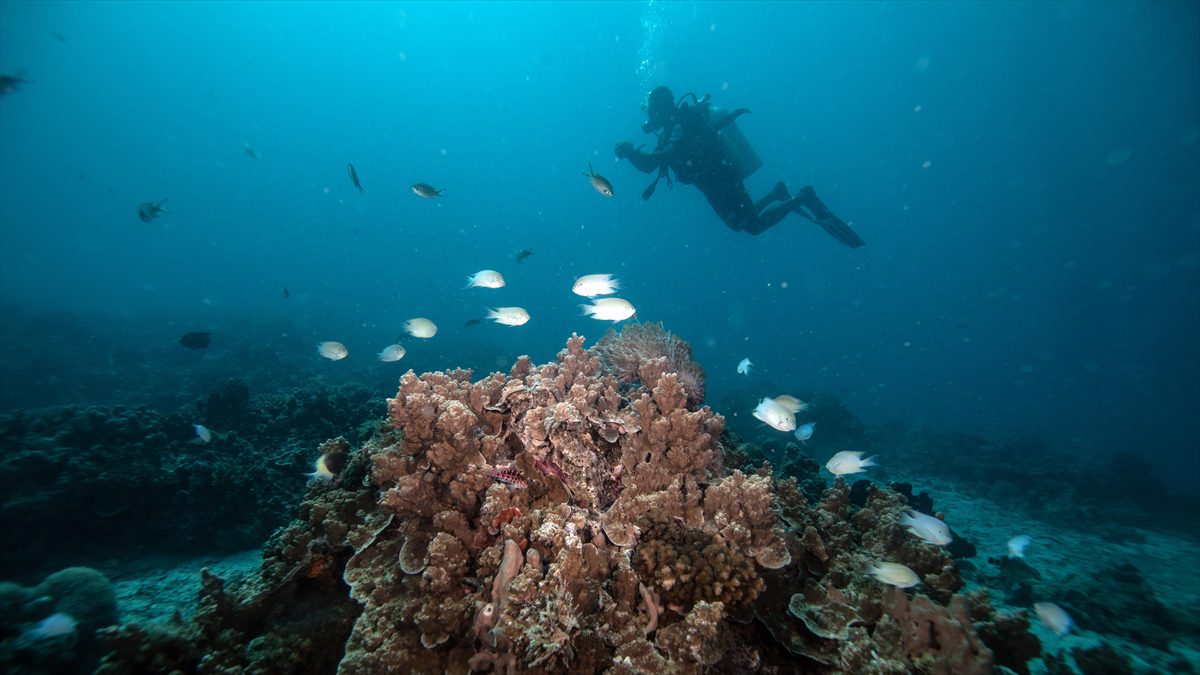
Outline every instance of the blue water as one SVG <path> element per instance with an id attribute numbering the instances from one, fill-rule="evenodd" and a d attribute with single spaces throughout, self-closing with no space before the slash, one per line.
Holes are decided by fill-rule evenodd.
<path id="1" fill-rule="evenodd" d="M 709 402 L 744 418 L 758 396 L 786 391 L 833 392 L 863 419 L 977 433 L 995 439 L 1030 436 L 1092 456 L 1126 450 L 1147 458 L 1178 490 L 1200 491 L 1200 14 L 1197 3 L 786 4 L 782 3 L 393 4 L 69 3 L 2 2 L 0 6 L 0 71 L 29 81 L 0 101 L 0 333 L 6 407 L 74 402 L 21 394 L 31 359 L 80 378 L 102 365 L 170 400 L 173 381 L 238 375 L 221 351 L 258 349 L 289 371 L 368 383 L 386 396 L 403 369 L 504 368 L 520 353 L 548 360 L 573 330 L 597 340 L 607 326 L 580 315 L 570 282 L 582 273 L 615 272 L 642 320 L 660 321 L 692 343 L 709 376 Z M 726 229 L 694 187 L 677 185 L 641 202 L 648 177 L 613 159 L 615 142 L 643 143 L 641 101 L 658 83 L 753 111 L 738 123 L 765 163 L 747 183 L 756 197 L 781 178 L 794 190 L 808 183 L 869 242 L 852 251 L 796 216 L 757 238 Z M 410 353 L 397 365 L 373 360 L 412 316 L 430 316 L 441 328 L 432 341 L 403 340 Z M 104 337 L 100 348 L 14 328 L 53 313 Z M 524 306 L 534 319 L 520 328 L 463 323 L 503 304 Z M 503 290 L 462 290 L 465 276 L 484 267 L 500 270 L 509 281 Z M 186 353 L 173 342 L 189 329 L 214 332 L 209 354 Z M 604 199 L 580 176 L 590 164 L 612 181 L 617 195 Z M 342 340 L 351 356 L 333 364 L 314 354 L 318 340 Z M 138 203 L 166 198 L 169 213 L 148 224 L 136 219 Z M 442 199 L 422 201 L 408 190 L 418 180 L 446 190 Z M 366 193 L 360 196 L 345 175 L 348 161 L 356 166 Z M 734 372 L 743 356 L 758 366 L 748 380 Z M 519 266 L 512 255 L 525 247 L 535 254 Z"/>

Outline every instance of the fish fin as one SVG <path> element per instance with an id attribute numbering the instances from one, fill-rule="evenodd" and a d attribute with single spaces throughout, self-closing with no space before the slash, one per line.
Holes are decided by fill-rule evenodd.
<path id="1" fill-rule="evenodd" d="M 860 466 L 865 468 L 866 467 L 871 467 L 878 466 L 874 460 L 877 459 L 877 455 L 874 455 L 864 460 L 861 461 Z"/>
<path id="2" fill-rule="evenodd" d="M 500 317 L 500 313 L 494 309 L 488 308 L 486 316 L 487 319 L 497 319 Z"/>

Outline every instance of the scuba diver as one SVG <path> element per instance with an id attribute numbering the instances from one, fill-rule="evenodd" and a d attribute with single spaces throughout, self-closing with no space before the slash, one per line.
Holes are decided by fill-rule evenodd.
<path id="1" fill-rule="evenodd" d="M 646 106 L 647 121 L 643 128 L 644 133 L 658 133 L 658 141 L 653 152 L 644 152 L 630 142 L 618 143 L 615 149 L 616 158 L 630 160 L 633 166 L 644 173 L 658 172 L 656 178 L 643 193 L 643 199 L 649 199 L 661 179 L 665 178 L 670 187 L 672 170 L 680 183 L 697 185 L 715 212 L 729 228 L 755 235 L 762 233 L 791 213 L 796 213 L 817 224 L 837 240 L 853 248 L 865 245 L 864 240 L 821 201 L 810 186 L 803 187 L 796 196 L 791 196 L 783 182 L 778 182 L 768 194 L 756 202 L 752 200 L 744 185 L 744 179 L 756 171 L 762 163 L 734 124 L 736 118 L 750 111 L 744 108 L 729 112 L 710 105 L 709 95 L 699 99 L 692 93 L 685 94 L 677 101 L 669 88 L 661 85 L 650 92 Z M 685 102 L 690 97 L 694 104 Z"/>

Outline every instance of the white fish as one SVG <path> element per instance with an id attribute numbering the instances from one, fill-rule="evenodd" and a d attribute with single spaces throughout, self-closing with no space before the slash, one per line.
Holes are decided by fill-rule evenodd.
<path id="1" fill-rule="evenodd" d="M 815 422 L 810 422 L 798 427 L 795 432 L 795 436 L 800 442 L 805 443 L 812 437 L 815 429 Z"/>
<path id="2" fill-rule="evenodd" d="M 505 286 L 505 281 L 503 277 L 499 272 L 492 270 L 482 270 L 467 277 L 467 288 L 480 288 L 497 289 Z"/>
<path id="3" fill-rule="evenodd" d="M 953 537 L 947 525 L 938 518 L 909 509 L 906 514 L 901 517 L 900 523 L 906 526 L 908 531 L 926 542 L 941 546 L 950 544 Z"/>
<path id="4" fill-rule="evenodd" d="M 78 623 L 71 615 L 60 612 L 51 615 L 42 620 L 38 625 L 29 631 L 30 636 L 37 639 L 42 639 L 71 634 L 75 632 Z"/>
<path id="5" fill-rule="evenodd" d="M 865 574 L 872 576 L 881 582 L 900 588 L 910 588 L 921 583 L 920 578 L 913 570 L 902 564 L 886 562 L 881 562 L 867 565 Z"/>
<path id="6" fill-rule="evenodd" d="M 842 451 L 835 454 L 826 464 L 826 469 L 836 476 L 846 475 L 864 472 L 868 467 L 877 466 L 874 462 L 875 457 L 871 457 L 866 459 L 861 458 L 864 452 L 854 451 Z"/>
<path id="7" fill-rule="evenodd" d="M 759 403 L 753 412 L 753 416 L 777 430 L 785 432 L 793 431 L 796 427 L 795 417 L 792 412 L 771 398 L 764 397 Z"/>
<path id="8" fill-rule="evenodd" d="M 1059 606 L 1053 603 L 1044 602 L 1032 603 L 1036 614 L 1045 626 L 1057 635 L 1062 636 L 1067 634 L 1073 626 L 1073 620 L 1068 613 Z"/>
<path id="9" fill-rule="evenodd" d="M 210 442 L 212 438 L 211 432 L 205 426 L 198 424 L 194 424 L 193 426 L 199 441 L 206 443 Z"/>
<path id="10" fill-rule="evenodd" d="M 318 344 L 318 354 L 323 357 L 333 361 L 344 359 L 348 355 L 348 351 L 344 344 L 334 341 L 326 341 Z"/>
<path id="11" fill-rule="evenodd" d="M 486 318 L 494 320 L 496 323 L 511 326 L 520 326 L 526 323 L 530 320 L 530 315 L 524 308 L 518 307 L 500 307 L 496 309 L 489 309 Z"/>
<path id="12" fill-rule="evenodd" d="M 406 355 L 406 350 L 401 344 L 392 344 L 382 350 L 378 355 L 378 360 L 382 362 L 395 362 L 400 360 Z"/>
<path id="13" fill-rule="evenodd" d="M 794 413 L 803 412 L 809 408 L 809 404 L 804 402 L 793 396 L 785 394 L 775 397 L 775 400 L 786 407 Z"/>
<path id="14" fill-rule="evenodd" d="M 593 305 L 580 305 L 584 314 L 598 320 L 604 320 L 618 322 L 632 317 L 636 312 L 635 308 L 626 300 L 618 298 L 601 298 L 593 301 Z"/>
<path id="15" fill-rule="evenodd" d="M 334 475 L 329 469 L 327 463 L 327 455 L 321 455 L 315 463 L 315 472 L 304 474 L 308 478 L 321 481 L 328 481 L 333 479 Z"/>
<path id="16" fill-rule="evenodd" d="M 414 337 L 427 339 L 434 337 L 438 329 L 436 325 L 429 319 L 418 317 L 406 321 L 403 326 L 405 332 Z"/>
<path id="17" fill-rule="evenodd" d="M 737 366 L 737 374 L 747 375 L 749 374 L 752 364 L 751 360 L 747 357 L 742 359 Z"/>
<path id="18" fill-rule="evenodd" d="M 609 295 L 616 292 L 621 286 L 620 281 L 613 278 L 613 274 L 593 274 L 580 277 L 575 281 L 572 289 L 575 294 L 590 298 L 601 295 Z"/>
<path id="19" fill-rule="evenodd" d="M 1007 547 L 1010 558 L 1024 558 L 1025 552 L 1032 540 L 1028 535 L 1019 535 L 1010 539 L 1007 543 Z"/>

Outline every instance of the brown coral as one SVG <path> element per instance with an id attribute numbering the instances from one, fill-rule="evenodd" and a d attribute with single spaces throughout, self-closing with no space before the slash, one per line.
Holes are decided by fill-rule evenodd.
<path id="1" fill-rule="evenodd" d="M 700 602 L 720 602 L 729 607 L 747 607 L 764 588 L 752 561 L 714 536 L 703 531 L 687 527 L 672 517 L 650 514 L 638 520 L 642 540 L 633 553 L 632 563 L 640 578 L 651 581 L 668 605 L 686 608 Z"/>
<path id="2" fill-rule="evenodd" d="M 582 338 L 574 335 L 553 362 L 537 366 L 524 356 L 509 371 L 474 380 L 469 370 L 404 375 L 387 409 L 390 426 L 356 451 L 338 444 L 347 459 L 339 481 L 309 492 L 295 524 L 280 531 L 266 549 L 261 579 L 230 592 L 218 580 L 207 581 L 194 652 L 225 671 L 281 672 L 295 670 L 298 656 L 339 672 L 455 672 L 490 668 L 497 672 L 699 672 L 707 668 L 793 668 L 773 645 L 755 643 L 730 656 L 733 639 L 754 641 L 761 632 L 745 623 L 753 612 L 784 647 L 814 669 L 859 672 L 912 669 L 929 658 L 950 658 L 967 673 L 992 657 L 975 637 L 957 590 L 957 570 L 940 549 L 915 542 L 894 523 L 904 501 L 886 489 L 875 491 L 863 509 L 855 507 L 842 480 L 813 506 L 790 480 L 777 485 L 768 468 L 748 474 L 724 471 L 724 419 L 707 408 L 694 409 L 703 397 L 702 375 L 684 344 L 655 324 L 607 336 L 603 348 L 585 349 Z M 933 598 L 891 597 L 856 570 L 864 556 L 905 562 L 922 574 Z M 295 606 L 317 626 L 328 619 L 337 630 L 326 636 L 279 621 L 270 608 Z M 135 639 L 150 651 L 153 638 L 123 631 L 118 648 L 131 663 L 143 663 Z M 923 644 L 898 617 L 915 620 L 942 645 Z M 882 638 L 891 629 L 905 648 L 888 652 Z M 630 361 L 627 354 L 658 348 L 652 358 Z"/>

